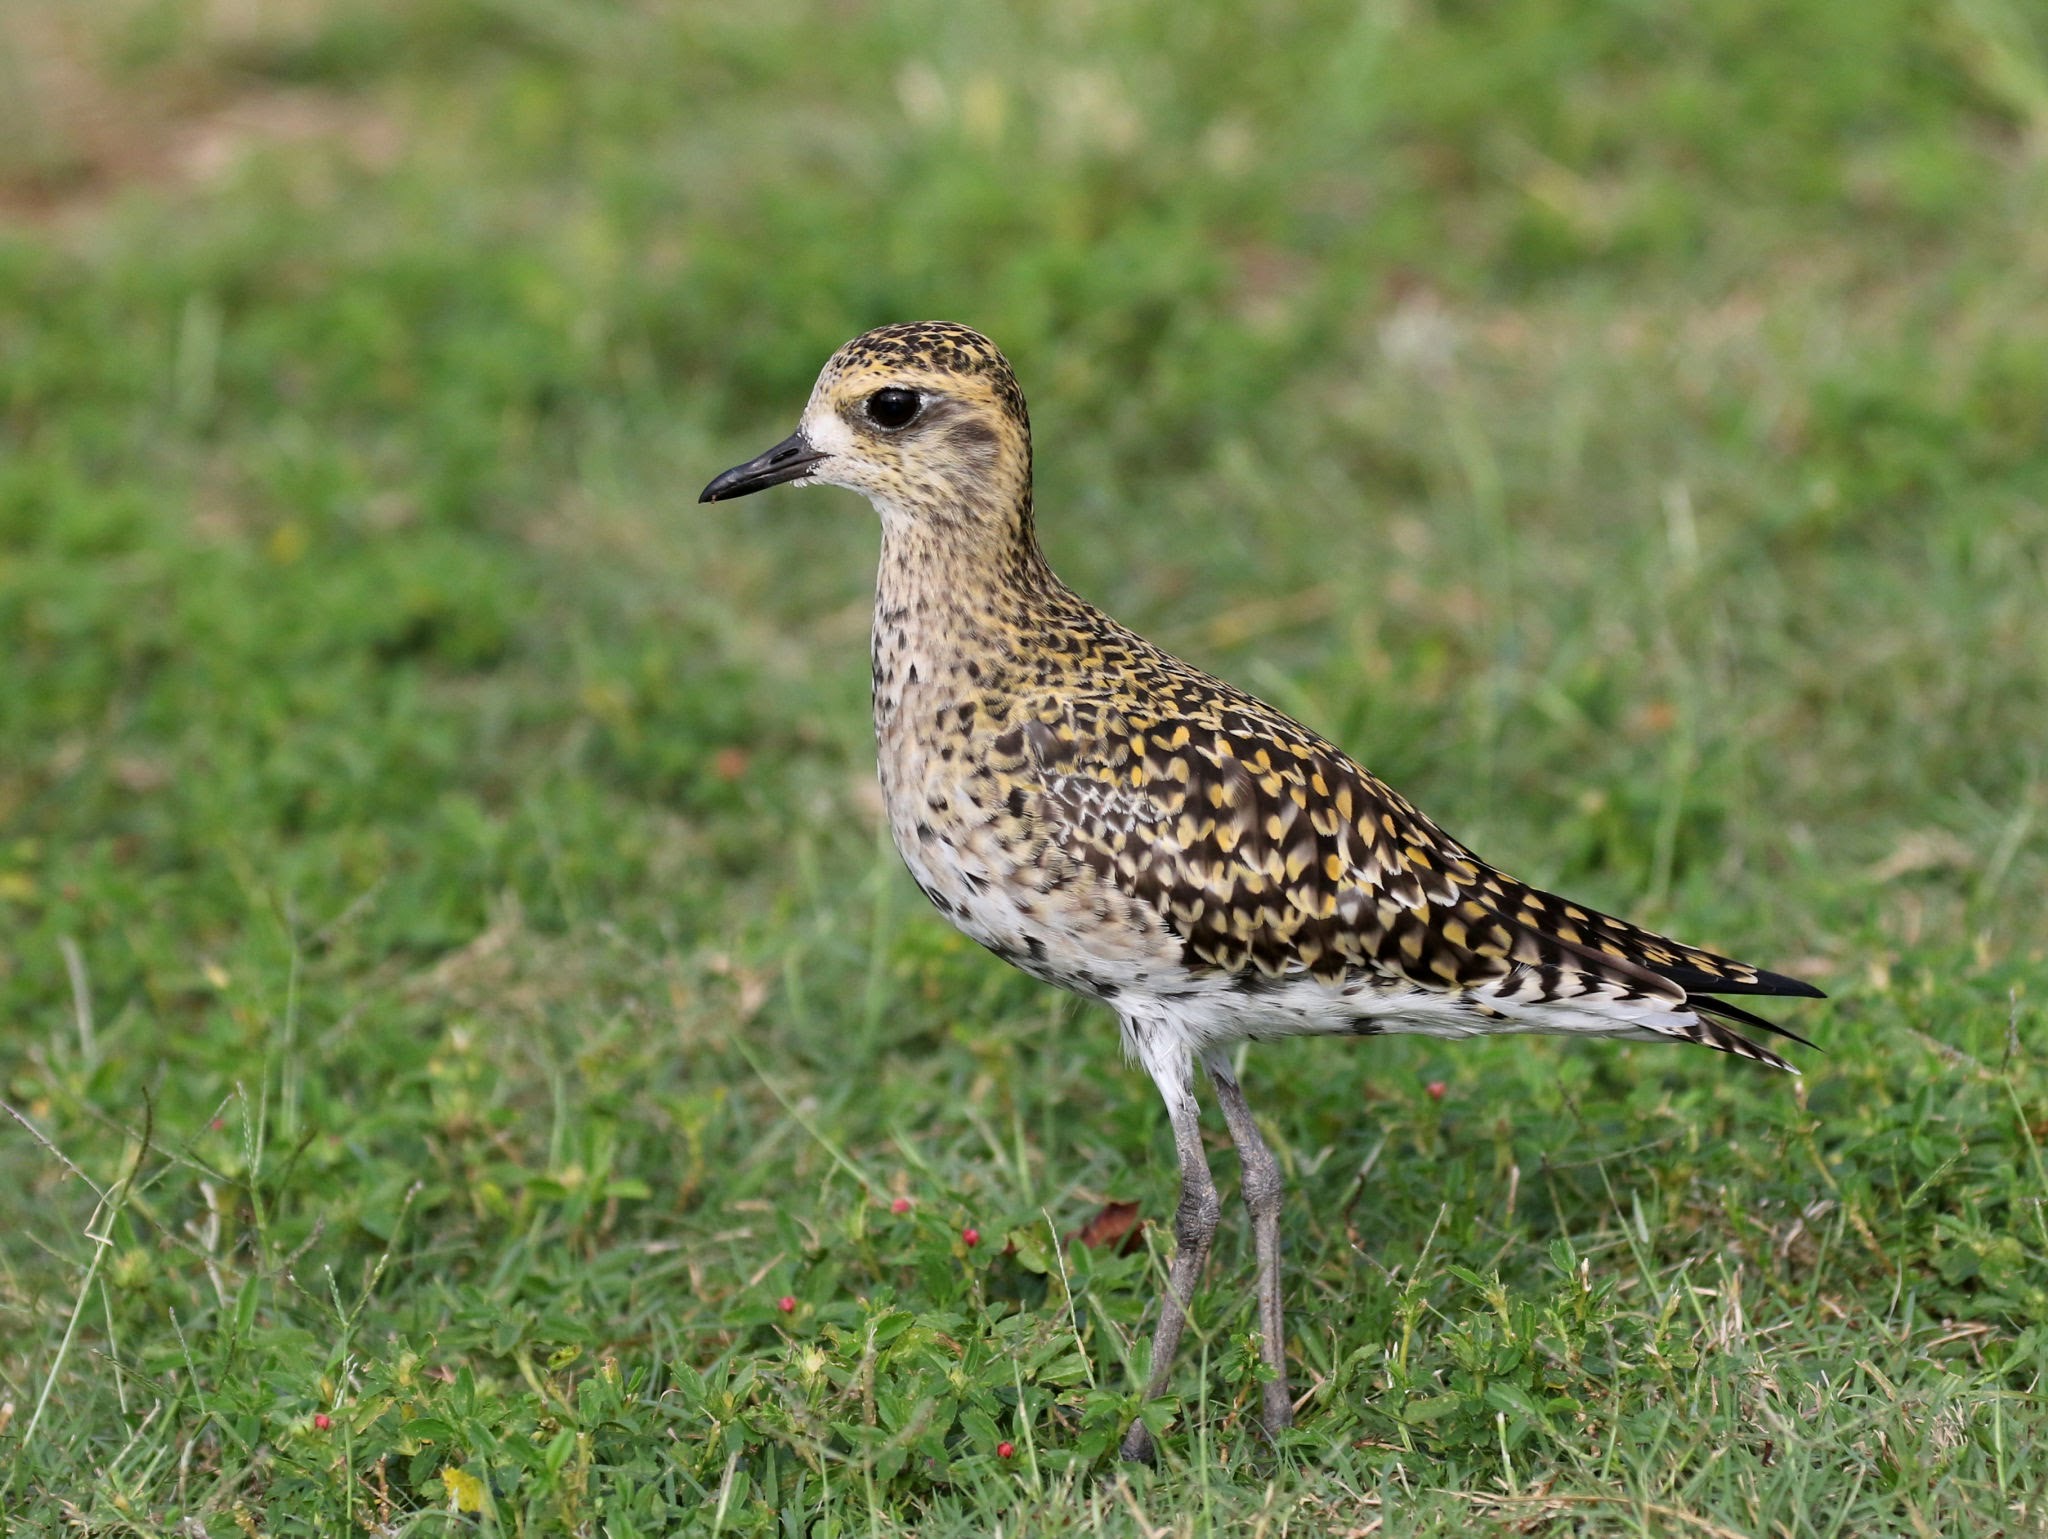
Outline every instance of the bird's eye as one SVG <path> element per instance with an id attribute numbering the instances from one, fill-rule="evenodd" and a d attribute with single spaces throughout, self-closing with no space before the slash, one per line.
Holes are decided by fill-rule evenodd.
<path id="1" fill-rule="evenodd" d="M 921 397 L 916 391 L 897 387 L 887 387 L 874 392 L 866 401 L 866 412 L 871 421 L 885 430 L 896 430 L 908 425 L 917 415 L 922 405 Z"/>

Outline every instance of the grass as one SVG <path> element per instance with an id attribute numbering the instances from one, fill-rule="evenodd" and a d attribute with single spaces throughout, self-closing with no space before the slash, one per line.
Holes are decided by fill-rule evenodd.
<path id="1" fill-rule="evenodd" d="M 0 23 L 0 1099 L 0 1503 L 21 1534 L 571 1533 L 2020 1535 L 2044 1532 L 2048 1295 L 2048 939 L 2048 34 L 2011 0 L 1720 1 L 1681 12 L 1580 0 L 1212 8 L 318 0 L 282 7 L 22 0 Z M 1795 1021 L 1826 1047 L 1796 1083 L 1698 1053 L 1538 1041 L 1287 1043 L 1248 1057 L 1247 1088 L 1284 1165 L 1300 1427 L 1275 1451 L 1258 1439 L 1248 1233 L 1233 1204 L 1201 1297 L 1157 1473 L 1118 1467 L 1174 1192 L 1165 1122 L 1103 1015 L 1004 971 L 923 908 L 877 828 L 863 666 L 872 518 L 836 492 L 694 507 L 703 480 L 785 433 L 825 353 L 865 325 L 936 314 L 980 324 L 1009 349 L 1033 398 L 1044 533 L 1057 566 L 1127 620 L 1321 726 L 1511 869 L 1828 987 Z M 1151 1219 L 1131 1253 L 1073 1237 L 1114 1199 Z"/>

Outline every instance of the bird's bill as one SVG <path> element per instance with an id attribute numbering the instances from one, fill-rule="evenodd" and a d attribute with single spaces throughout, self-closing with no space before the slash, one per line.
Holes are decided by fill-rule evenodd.
<path id="1" fill-rule="evenodd" d="M 812 467 L 827 456 L 814 448 L 800 430 L 760 455 L 728 470 L 714 478 L 699 495 L 701 504 L 740 497 L 778 485 L 803 479 Z"/>

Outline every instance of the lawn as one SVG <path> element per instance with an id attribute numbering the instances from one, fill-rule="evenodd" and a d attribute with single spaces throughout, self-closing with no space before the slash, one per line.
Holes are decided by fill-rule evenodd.
<path id="1" fill-rule="evenodd" d="M 1757 0 L 964 5 L 685 0 L 12 0 L 0 25 L 0 1504 L 19 1534 L 1466 1535 L 1852 1536 L 2048 1533 L 2048 75 L 2048 21 L 2022 0 Z M 1782 1018 L 1820 1043 L 1797 1080 L 1695 1050 L 1535 1039 L 1286 1043 L 1247 1054 L 1245 1087 L 1283 1164 L 1298 1425 L 1276 1448 L 1259 1437 L 1251 1247 L 1219 1118 L 1210 1125 L 1227 1212 L 1150 1470 L 1119 1465 L 1175 1200 L 1166 1118 L 1103 1011 L 1043 989 L 954 935 L 916 893 L 879 828 L 865 671 L 874 517 L 841 491 L 695 505 L 707 478 L 786 434 L 825 355 L 867 325 L 933 316 L 969 321 L 1006 347 L 1033 403 L 1043 539 L 1067 579 L 1144 632 L 1317 725 L 1511 871 L 1827 988 Z"/>

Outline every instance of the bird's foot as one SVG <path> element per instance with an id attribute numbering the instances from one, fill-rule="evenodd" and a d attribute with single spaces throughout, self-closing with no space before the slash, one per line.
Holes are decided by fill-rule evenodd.
<path id="1" fill-rule="evenodd" d="M 1123 1461 L 1155 1466 L 1157 1460 L 1156 1445 L 1150 1429 L 1143 1420 L 1139 1419 L 1133 1423 L 1120 1446 L 1119 1455 Z"/>
<path id="2" fill-rule="evenodd" d="M 1273 1381 L 1266 1386 L 1261 1422 L 1268 1439 L 1276 1443 L 1281 1433 L 1291 1427 L 1293 1420 L 1293 1405 L 1285 1381 Z"/>

